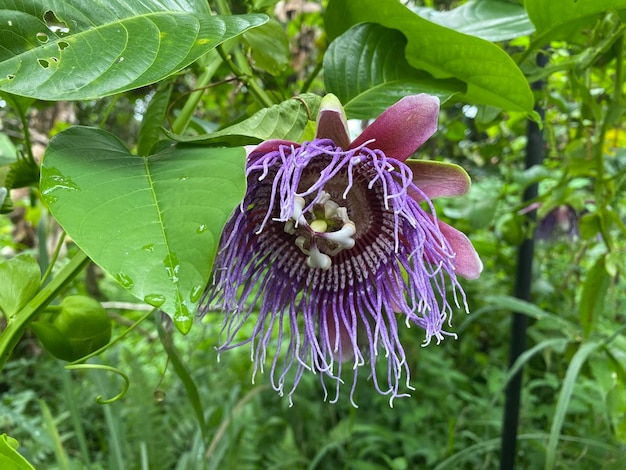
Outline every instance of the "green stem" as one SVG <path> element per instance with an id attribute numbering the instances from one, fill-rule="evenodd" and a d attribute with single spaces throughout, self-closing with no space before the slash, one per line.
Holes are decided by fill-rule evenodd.
<path id="1" fill-rule="evenodd" d="M 615 83 L 613 95 L 614 102 L 615 106 L 619 108 L 621 105 L 623 93 L 623 71 L 624 49 L 624 33 L 620 31 L 620 36 L 616 43 L 616 55 L 615 76 L 614 83 Z"/>
<path id="2" fill-rule="evenodd" d="M 167 333 L 162 323 L 157 320 L 157 328 L 160 340 L 168 355 L 169 360 L 173 367 L 174 371 L 181 381 L 187 393 L 189 401 L 196 415 L 202 436 L 204 445 L 207 445 L 209 438 L 208 429 L 204 414 L 204 409 L 202 405 L 199 392 L 193 379 L 178 352 L 174 344 L 172 336 Z"/>
<path id="3" fill-rule="evenodd" d="M 191 93 L 182 109 L 172 125 L 172 132 L 176 134 L 182 134 L 188 126 L 193 116 L 193 114 L 204 92 L 204 87 L 206 87 L 219 67 L 221 63 L 220 57 L 215 50 L 210 50 L 203 59 L 206 63 L 202 74 L 199 76 L 195 86 L 196 90 Z"/>
<path id="4" fill-rule="evenodd" d="M 24 147 L 27 153 L 29 161 L 33 162 L 35 161 L 34 156 L 32 151 L 32 147 L 30 134 L 29 123 L 28 119 L 26 115 L 27 109 L 22 109 L 22 107 L 18 101 L 13 101 L 13 106 L 17 109 L 20 121 L 23 129 L 24 137 Z"/>
<path id="5" fill-rule="evenodd" d="M 106 120 L 107 121 L 109 116 L 113 110 L 116 104 L 119 99 L 120 95 L 115 95 L 111 100 L 107 106 L 104 112 L 99 125 L 100 128 L 105 128 L 106 124 Z"/>
<path id="6" fill-rule="evenodd" d="M 620 30 L 620 35 L 616 42 L 615 77 L 614 84 L 613 99 L 604 115 L 601 123 L 595 155 L 597 178 L 596 177 L 595 191 L 596 203 L 598 208 L 605 208 L 610 205 L 609 196 L 605 182 L 606 177 L 605 172 L 604 150 L 605 136 L 610 127 L 614 125 L 622 112 L 621 105 L 622 99 L 624 47 L 624 33 Z M 609 252 L 612 251 L 613 245 L 612 240 L 605 217 L 606 213 L 600 213 L 600 232 Z"/>
<path id="7" fill-rule="evenodd" d="M 276 103 L 270 97 L 256 81 L 253 77 L 253 72 L 245 56 L 239 47 L 235 47 L 232 52 L 235 61 L 232 61 L 221 45 L 216 49 L 224 61 L 236 76 L 246 85 L 253 96 L 262 106 L 269 107 Z M 215 0 L 216 11 L 221 15 L 232 15 L 226 0 Z"/>
<path id="8" fill-rule="evenodd" d="M 0 335 L 0 371 L 4 367 L 13 350 L 22 337 L 29 322 L 65 289 L 69 284 L 82 270 L 87 265 L 90 260 L 84 252 L 80 251 L 47 285 L 32 298 L 30 302 L 14 315 L 8 318 L 6 329 Z"/>
<path id="9" fill-rule="evenodd" d="M 143 315 L 116 338 L 100 348 L 95 351 L 72 362 L 66 366 L 66 368 L 83 363 L 91 358 L 99 355 L 120 341 L 132 331 L 136 328 L 145 320 L 155 312 L 158 308 L 154 308 L 149 311 Z"/>
<path id="10" fill-rule="evenodd" d="M 60 236 L 52 256 L 48 263 L 48 266 L 42 278 L 41 283 L 44 286 L 52 272 L 53 267 L 57 260 L 64 241 L 67 233 L 63 231 Z"/>
<path id="11" fill-rule="evenodd" d="M 319 61 L 312 72 L 307 78 L 302 87 L 300 91 L 300 93 L 306 93 L 311 86 L 316 77 L 318 76 L 321 71 L 323 67 L 323 61 Z"/>

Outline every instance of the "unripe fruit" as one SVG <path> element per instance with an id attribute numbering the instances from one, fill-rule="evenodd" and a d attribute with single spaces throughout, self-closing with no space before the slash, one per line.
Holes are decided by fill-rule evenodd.
<path id="1" fill-rule="evenodd" d="M 33 322 L 31 326 L 36 335 L 45 348 L 51 352 L 55 357 L 68 361 L 75 361 L 95 351 L 108 343 L 111 337 L 111 322 L 105 310 L 98 301 L 86 296 L 68 296 L 60 303 L 61 311 L 50 321 L 41 321 Z"/>

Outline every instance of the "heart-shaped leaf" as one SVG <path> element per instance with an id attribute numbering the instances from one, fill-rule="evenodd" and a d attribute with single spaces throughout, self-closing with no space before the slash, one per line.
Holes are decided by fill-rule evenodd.
<path id="1" fill-rule="evenodd" d="M 260 110 L 249 118 L 238 123 L 210 134 L 195 136 L 179 136 L 167 131 L 169 137 L 179 142 L 228 145 L 233 146 L 239 146 L 257 144 L 265 140 L 276 139 L 290 140 L 296 142 L 300 141 L 309 120 L 316 120 L 321 100 L 319 96 L 312 94 L 304 94 L 285 101 L 279 104 Z"/>
<path id="2" fill-rule="evenodd" d="M 470 0 L 458 7 L 448 11 L 440 11 L 427 7 L 418 7 L 413 10 L 424 18 L 432 22 L 462 33 L 471 35 L 494 42 L 508 40 L 531 34 L 536 30 L 528 17 L 523 5 L 507 0 Z"/>
<path id="3" fill-rule="evenodd" d="M 466 92 L 466 86 L 462 81 L 454 79 L 437 80 L 425 72 L 416 70 L 409 65 L 404 54 L 406 39 L 399 31 L 386 28 L 374 23 L 358 24 L 333 41 L 324 57 L 324 80 L 327 91 L 335 94 L 341 101 L 348 117 L 352 119 L 367 119 L 374 118 L 403 97 L 412 94 L 427 93 L 438 96 L 443 102 L 458 93 Z"/>
<path id="4" fill-rule="evenodd" d="M 49 143 L 42 165 L 40 185 L 43 197 L 56 219 L 77 244 L 95 262 L 114 277 L 136 297 L 169 313 L 181 331 L 187 332 L 191 326 L 194 312 L 210 274 L 222 229 L 230 213 L 243 198 L 245 190 L 245 151 L 241 148 L 171 148 L 148 157 L 133 156 L 114 135 L 103 130 L 76 126 L 57 134 Z"/>
<path id="5" fill-rule="evenodd" d="M 110 0 L 106 2 L 78 2 L 70 0 L 5 0 L 0 8 L 0 89 L 13 94 L 47 100 L 77 100 L 92 99 L 133 89 L 156 82 L 185 67 L 219 44 L 267 21 L 266 15 L 212 16 L 206 2 L 189 0 L 164 0 L 148 2 L 137 0 Z"/>
<path id="6" fill-rule="evenodd" d="M 425 20 L 397 1 L 359 0 L 330 0 L 325 12 L 325 22 L 328 35 L 333 40 L 353 25 L 365 22 L 377 23 L 389 28 L 399 30 L 407 38 L 406 59 L 412 67 L 428 72 L 437 79 L 456 78 L 467 83 L 466 99 L 476 104 L 485 104 L 512 111 L 520 111 L 533 115 L 534 98 L 528 82 L 515 62 L 497 45 L 479 38 L 460 33 Z"/>

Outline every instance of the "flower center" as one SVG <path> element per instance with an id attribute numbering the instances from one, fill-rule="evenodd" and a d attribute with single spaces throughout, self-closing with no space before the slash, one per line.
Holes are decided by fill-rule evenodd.
<path id="1" fill-rule="evenodd" d="M 320 268 L 327 271 L 332 265 L 331 256 L 334 256 L 343 250 L 353 248 L 355 244 L 356 224 L 349 219 L 347 209 L 335 202 L 327 192 L 323 191 L 314 203 L 307 203 L 306 199 L 300 196 L 295 197 L 292 217 L 286 221 L 284 228 L 285 232 L 295 236 L 295 244 L 307 258 L 307 265 L 311 268 Z"/>

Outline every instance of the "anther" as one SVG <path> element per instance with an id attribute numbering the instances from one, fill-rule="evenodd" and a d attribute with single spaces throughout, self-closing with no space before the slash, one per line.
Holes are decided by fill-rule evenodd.
<path id="1" fill-rule="evenodd" d="M 327 270 L 331 267 L 332 263 L 331 258 L 327 255 L 319 251 L 319 250 L 314 244 L 311 249 L 307 258 L 307 265 L 311 268 L 320 268 L 323 270 Z"/>
<path id="2" fill-rule="evenodd" d="M 328 240 L 330 240 L 340 245 L 344 249 L 350 249 L 354 247 L 355 241 L 353 237 L 356 233 L 356 228 L 353 222 L 349 221 L 338 231 L 321 234 L 320 236 Z"/>

